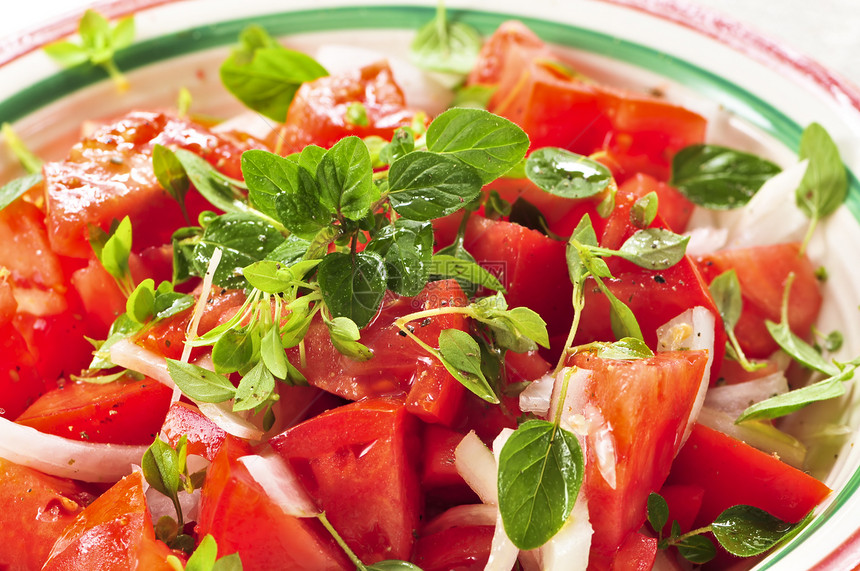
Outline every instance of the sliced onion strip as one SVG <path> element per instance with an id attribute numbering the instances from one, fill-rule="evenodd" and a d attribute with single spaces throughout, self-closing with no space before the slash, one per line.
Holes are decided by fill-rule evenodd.
<path id="1" fill-rule="evenodd" d="M 269 452 L 262 455 L 251 455 L 240 457 L 239 461 L 247 468 L 249 473 L 262 488 L 275 505 L 279 506 L 286 514 L 297 517 L 315 517 L 320 511 L 305 490 L 294 473 L 282 458 L 274 452 Z"/>

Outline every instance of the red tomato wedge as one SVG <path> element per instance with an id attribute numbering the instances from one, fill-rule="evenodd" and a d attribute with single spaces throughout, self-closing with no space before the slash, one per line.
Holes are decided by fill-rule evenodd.
<path id="1" fill-rule="evenodd" d="M 707 353 L 692 351 L 658 354 L 651 358 L 624 361 L 599 358 L 589 353 L 578 353 L 568 360 L 568 364 L 592 371 L 589 380 L 570 387 L 569 397 L 582 404 L 582 411 L 593 426 L 586 438 L 586 472 L 582 490 L 589 506 L 589 515 L 594 532 L 592 540 L 592 555 L 598 560 L 609 561 L 630 535 L 643 525 L 648 494 L 662 487 L 680 445 L 707 361 Z M 615 486 L 606 480 L 598 462 L 597 447 L 604 451 L 614 450 L 614 471 Z"/>
<path id="2" fill-rule="evenodd" d="M 415 531 L 418 527 L 421 501 L 417 471 L 418 424 L 401 403 L 387 399 L 364 399 L 326 412 L 302 423 L 273 438 L 269 443 L 291 466 L 308 493 L 356 555 L 366 564 L 388 559 L 408 559 L 412 551 Z"/>
<path id="3" fill-rule="evenodd" d="M 737 339 L 748 358 L 765 358 L 779 348 L 767 330 L 765 320 L 780 322 L 782 302 L 787 278 L 793 272 L 794 278 L 790 292 L 788 312 L 789 323 L 793 332 L 802 338 L 808 338 L 811 333 L 811 326 L 817 317 L 822 301 L 819 283 L 815 275 L 815 269 L 807 256 L 800 254 L 800 245 L 795 243 L 725 250 L 699 258 L 697 262 L 706 280 L 710 282 L 723 272 L 734 269 L 740 283 L 743 300 L 743 310 L 735 329 Z"/>
<path id="4" fill-rule="evenodd" d="M 284 155 L 300 151 L 310 143 L 329 148 L 341 138 L 351 135 L 363 137 L 374 135 L 390 140 L 398 127 L 411 125 L 415 112 L 407 108 L 403 92 L 395 82 L 388 62 L 381 61 L 355 71 L 321 78 L 303 84 L 297 92 L 290 106 L 283 126 L 272 133 L 270 143 Z M 367 125 L 350 123 L 347 117 L 349 107 L 355 104 L 362 105 L 366 113 Z"/>
<path id="5" fill-rule="evenodd" d="M 198 536 L 212 535 L 217 544 L 219 557 L 238 552 L 245 571 L 288 569 L 313 571 L 346 570 L 352 568 L 345 555 L 319 521 L 314 518 L 299 518 L 288 515 L 279 507 L 271 502 L 263 489 L 237 458 L 251 453 L 249 445 L 229 435 L 221 447 L 208 471 L 201 498 L 200 513 L 196 529 Z"/>
<path id="6" fill-rule="evenodd" d="M 155 539 L 154 532 L 144 493 L 144 479 L 142 473 L 136 472 L 121 480 L 84 509 L 66 529 L 53 546 L 47 561 L 42 569 L 46 571 L 78 571 L 84 569 L 98 569 L 102 571 L 156 571 L 173 569 L 165 560 L 172 552 L 165 544 Z"/>
<path id="7" fill-rule="evenodd" d="M 103 443 L 122 444 L 150 444 L 159 431 L 169 407 L 172 389 L 152 379 L 139 380 L 127 379 L 104 384 L 81 382 L 69 382 L 44 394 L 17 418 L 16 422 L 50 434 L 54 434 L 72 439 Z"/>
<path id="8" fill-rule="evenodd" d="M 0 569 L 41 569 L 49 555 L 51 547 L 64 530 L 95 497 L 92 492 L 77 482 L 44 474 L 36 470 L 0 459 L 0 480 L 4 485 L 0 487 L 0 506 L 3 506 L 4 525 L 0 526 Z"/>
<path id="9" fill-rule="evenodd" d="M 657 539 L 653 537 L 649 537 L 640 533 L 632 533 L 627 538 L 615 554 L 611 567 L 611 571 L 650 571 L 654 564 L 657 552 Z"/>
<path id="10" fill-rule="evenodd" d="M 782 462 L 773 456 L 760 451 L 742 442 L 702 425 L 696 424 L 689 438 L 673 464 L 667 483 L 678 485 L 693 485 L 702 487 L 704 491 L 701 508 L 695 520 L 695 526 L 709 525 L 723 510 L 734 505 L 745 504 L 760 508 L 788 522 L 798 522 L 830 493 L 830 489 L 815 478 Z"/>
<path id="11" fill-rule="evenodd" d="M 169 243 L 172 232 L 178 227 L 188 225 L 179 204 L 158 184 L 152 167 L 151 154 L 154 144 L 183 148 L 199 154 L 229 177 L 241 178 L 240 155 L 245 146 L 215 135 L 207 129 L 188 120 L 161 113 L 134 112 L 113 123 L 101 127 L 74 146 L 66 160 L 46 163 L 43 168 L 47 195 L 47 229 L 52 249 L 59 254 L 86 259 L 92 251 L 88 241 L 88 225 L 92 224 L 107 231 L 113 221 L 129 216 L 133 227 L 133 247 L 138 252 L 147 247 Z M 201 211 L 212 207 L 197 192 L 191 192 L 185 197 L 189 220 L 194 222 Z"/>
<path id="12" fill-rule="evenodd" d="M 0 417 L 14 419 L 44 391 L 45 385 L 36 367 L 36 362 L 23 337 L 11 322 L 15 314 L 17 305 L 12 292 L 12 288 L 6 280 L 0 279 L 0 410 Z"/>
<path id="13" fill-rule="evenodd" d="M 187 437 L 188 454 L 194 454 L 205 457 L 208 461 L 213 461 L 227 436 L 226 432 L 205 416 L 193 405 L 178 401 L 171 404 L 165 417 L 161 432 L 162 437 L 170 444 L 175 447 L 183 435 Z"/>
<path id="14" fill-rule="evenodd" d="M 416 543 L 414 558 L 415 563 L 424 571 L 478 571 L 483 570 L 489 557 L 494 530 L 494 526 L 466 526 L 462 527 L 453 527 L 419 538 Z"/>

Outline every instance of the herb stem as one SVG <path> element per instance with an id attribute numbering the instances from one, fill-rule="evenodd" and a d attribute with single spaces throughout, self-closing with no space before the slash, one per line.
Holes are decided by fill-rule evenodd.
<path id="1" fill-rule="evenodd" d="M 818 216 L 812 217 L 806 233 L 798 253 L 799 256 L 803 256 L 806 250 L 814 232 L 817 226 L 818 220 L 819 220 Z"/>
<path id="2" fill-rule="evenodd" d="M 327 518 L 324 511 L 316 515 L 318 519 L 345 553 L 350 560 L 356 567 L 356 571 L 367 571 L 366 567 L 356 555 L 349 547 L 340 535 L 334 528 Z"/>
<path id="3" fill-rule="evenodd" d="M 572 304 L 574 309 L 574 314 L 572 323 L 566 340 L 557 364 L 554 371 L 555 376 L 563 367 L 577 332 L 581 317 L 582 312 L 584 308 L 584 297 L 582 289 L 582 282 L 573 284 Z"/>
<path id="4" fill-rule="evenodd" d="M 412 313 L 401 317 L 395 320 L 394 324 L 402 330 L 404 330 L 405 324 L 409 322 L 440 315 L 451 314 L 464 314 L 474 318 L 474 311 L 471 307 L 467 306 L 465 307 L 450 307 L 430 309 Z"/>

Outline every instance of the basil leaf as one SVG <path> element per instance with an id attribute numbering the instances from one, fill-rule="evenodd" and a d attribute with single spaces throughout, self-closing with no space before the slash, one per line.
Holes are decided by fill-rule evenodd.
<path id="1" fill-rule="evenodd" d="M 326 321 L 329 331 L 332 344 L 340 353 L 345 355 L 356 361 L 366 361 L 373 357 L 372 351 L 362 344 L 357 341 L 360 339 L 360 332 L 358 326 L 351 320 L 345 317 L 338 317 L 330 321 Z"/>
<path id="2" fill-rule="evenodd" d="M 354 136 L 347 136 L 339 141 L 324 154 L 317 167 L 316 178 L 319 184 L 320 202 L 330 210 L 338 213 L 351 220 L 359 220 L 369 212 L 371 207 L 380 197 L 379 189 L 372 182 L 372 166 L 369 151 L 361 139 Z"/>
<path id="3" fill-rule="evenodd" d="M 436 117 L 427 129 L 426 142 L 428 151 L 443 154 L 449 154 L 475 169 L 484 184 L 489 183 L 508 171 L 523 159 L 529 145 L 529 138 L 521 128 L 509 120 L 481 109 L 467 108 L 454 108 L 446 111 Z"/>
<path id="4" fill-rule="evenodd" d="M 16 199 L 21 196 L 32 187 L 42 182 L 43 178 L 42 173 L 33 173 L 16 179 L 11 181 L 0 188 L 0 210 L 2 210 Z"/>
<path id="5" fill-rule="evenodd" d="M 633 226 L 642 229 L 646 229 L 653 222 L 657 215 L 659 206 L 659 199 L 657 193 L 652 191 L 635 201 L 630 210 L 630 219 Z"/>
<path id="6" fill-rule="evenodd" d="M 452 107 L 464 107 L 486 109 L 489 105 L 490 101 L 497 90 L 499 86 L 491 85 L 474 84 L 472 85 L 467 85 L 457 88 L 454 92 L 454 98 L 449 105 Z"/>
<path id="7" fill-rule="evenodd" d="M 448 215 L 461 209 L 478 196 L 482 187 L 481 178 L 477 171 L 450 155 L 441 155 L 425 151 L 414 151 L 395 160 L 390 167 L 388 179 L 390 203 L 396 212 L 407 219 L 426 221 Z"/>
<path id="8" fill-rule="evenodd" d="M 711 540 L 704 536 L 700 535 L 695 535 L 682 539 L 676 546 L 680 555 L 692 563 L 703 564 L 713 559 L 716 555 L 716 549 Z"/>
<path id="9" fill-rule="evenodd" d="M 213 571 L 217 556 L 217 547 L 215 539 L 212 535 L 208 534 L 201 539 L 199 544 L 188 560 L 185 566 L 185 571 Z"/>
<path id="10" fill-rule="evenodd" d="M 415 146 L 415 133 L 410 127 L 400 127 L 395 132 L 390 142 L 381 149 L 379 158 L 386 164 L 389 164 L 398 158 L 413 151 Z"/>
<path id="11" fill-rule="evenodd" d="M 582 284 L 587 277 L 590 271 L 591 261 L 583 259 L 584 257 L 590 257 L 590 254 L 581 252 L 576 246 L 576 244 L 593 247 L 597 247 L 597 239 L 596 234 L 591 223 L 590 216 L 586 214 L 580 221 L 567 242 L 565 252 L 568 275 L 573 285 Z"/>
<path id="12" fill-rule="evenodd" d="M 820 353 L 792 332 L 789 325 L 785 323 L 777 324 L 767 319 L 765 323 L 770 334 L 783 350 L 795 360 L 807 367 L 830 376 L 837 376 L 841 372 L 837 366 L 823 358 Z"/>
<path id="13" fill-rule="evenodd" d="M 149 278 L 140 283 L 126 300 L 126 313 L 130 319 L 140 324 L 146 323 L 154 314 L 155 299 L 156 297 L 153 280 Z"/>
<path id="14" fill-rule="evenodd" d="M 459 281 L 464 280 L 485 288 L 504 293 L 506 288 L 499 282 L 497 277 L 475 262 L 445 254 L 437 254 L 432 256 L 432 268 L 431 273 L 435 276 L 442 278 L 455 278 Z"/>
<path id="15" fill-rule="evenodd" d="M 185 207 L 185 197 L 190 187 L 190 181 L 182 164 L 174 153 L 165 147 L 159 144 L 155 144 L 152 150 L 152 160 L 153 170 L 157 180 L 167 193 L 179 203 L 182 209 L 187 218 Z"/>
<path id="16" fill-rule="evenodd" d="M 731 209 L 745 205 L 766 181 L 781 171 L 780 167 L 769 161 L 751 154 L 716 145 L 696 144 L 684 148 L 673 157 L 671 178 L 669 184 L 676 187 L 691 201 L 700 206 L 713 209 Z"/>
<path id="17" fill-rule="evenodd" d="M 172 498 L 176 496 L 181 486 L 180 476 L 179 459 L 178 453 L 167 443 L 157 437 L 153 443 L 145 452 L 141 461 L 141 467 L 145 478 L 149 485 L 164 495 Z"/>
<path id="18" fill-rule="evenodd" d="M 290 372 L 289 364 L 280 338 L 278 326 L 272 326 L 262 337 L 260 347 L 260 354 L 262 362 L 265 366 L 276 378 L 283 379 L 287 379 Z"/>
<path id="19" fill-rule="evenodd" d="M 820 219 L 832 213 L 844 202 L 848 189 L 847 173 L 836 145 L 825 129 L 819 123 L 811 123 L 803 132 L 800 143 L 799 156 L 801 160 L 808 159 L 807 169 L 796 192 L 797 203 L 801 210 L 811 218 Z"/>
<path id="20" fill-rule="evenodd" d="M 215 372 L 225 374 L 240 371 L 249 365 L 255 354 L 255 343 L 252 331 L 247 329 L 231 329 L 225 331 L 214 344 L 211 357 Z"/>
<path id="21" fill-rule="evenodd" d="M 545 191 L 558 196 L 569 198 L 585 198 L 596 195 L 604 191 L 609 185 L 612 179 L 611 173 L 607 167 L 591 159 L 557 147 L 545 147 L 533 151 L 526 160 L 525 174 L 532 182 Z"/>
<path id="22" fill-rule="evenodd" d="M 605 344 L 600 345 L 597 351 L 597 356 L 604 359 L 629 360 L 646 359 L 654 356 L 653 352 L 641 339 L 625 337 L 613 343 Z"/>
<path id="23" fill-rule="evenodd" d="M 236 411 L 251 410 L 268 401 L 272 396 L 275 390 L 275 379 L 273 375 L 261 360 L 243 376 L 236 389 L 233 410 Z"/>
<path id="24" fill-rule="evenodd" d="M 409 562 L 397 560 L 384 560 L 371 565 L 366 566 L 367 571 L 421 571 L 421 568 L 416 565 Z"/>
<path id="25" fill-rule="evenodd" d="M 365 251 L 375 252 L 384 258 L 388 275 L 388 288 L 400 295 L 411 297 L 421 292 L 427 283 L 430 274 L 433 245 L 433 228 L 429 222 L 421 222 L 400 218 L 392 225 L 385 226 L 369 243 Z"/>
<path id="26" fill-rule="evenodd" d="M 290 266 L 303 258 L 310 248 L 310 242 L 291 233 L 283 242 L 266 256 L 266 260 L 276 261 L 286 266 Z"/>
<path id="27" fill-rule="evenodd" d="M 194 400 L 202 402 L 218 403 L 234 398 L 235 388 L 226 377 L 193 364 L 183 362 L 168 358 L 167 363 L 169 373 L 174 382 L 185 395 Z"/>
<path id="28" fill-rule="evenodd" d="M 669 509 L 668 504 L 665 499 L 659 494 L 652 492 L 648 495 L 647 504 L 647 519 L 653 530 L 658 534 L 662 534 L 662 530 L 668 522 L 669 514 Z"/>
<path id="29" fill-rule="evenodd" d="M 286 193 L 296 194 L 298 190 L 298 163 L 265 150 L 251 149 L 241 154 L 241 168 L 249 193 L 249 198 L 254 207 L 265 214 L 274 218 L 278 218 L 278 212 L 276 206 L 276 198 L 279 194 Z"/>
<path id="30" fill-rule="evenodd" d="M 579 443 L 573 434 L 547 421 L 529 420 L 519 426 L 504 445 L 499 455 L 498 489 L 499 507 L 505 531 L 513 543 L 519 548 L 525 550 L 534 549 L 544 544 L 560 530 L 571 513 L 582 483 L 584 468 L 584 459 Z"/>
<path id="31" fill-rule="evenodd" d="M 683 236 L 661 228 L 650 228 L 635 232 L 615 254 L 643 268 L 654 270 L 668 269 L 678 263 L 684 257 L 689 236 Z"/>
<path id="32" fill-rule="evenodd" d="M 200 275 L 194 265 L 194 249 L 203 234 L 203 229 L 199 227 L 187 227 L 177 229 L 173 234 L 171 238 L 171 242 L 173 253 L 173 282 L 179 284 L 195 276 L 199 277 Z"/>
<path id="33" fill-rule="evenodd" d="M 793 529 L 793 524 L 785 522 L 761 509 L 747 505 L 735 505 L 722 512 L 712 524 L 712 531 L 722 547 L 732 554 L 743 557 L 750 557 L 763 553 L 771 548 Z"/>
<path id="34" fill-rule="evenodd" d="M 853 376 L 853 368 L 850 371 L 835 377 L 831 377 L 804 387 L 763 400 L 748 407 L 736 420 L 736 424 L 746 421 L 753 420 L 771 419 L 785 416 L 814 402 L 828 400 L 842 396 L 845 392 L 843 381 Z"/>
<path id="35" fill-rule="evenodd" d="M 442 363 L 449 372 L 462 384 L 469 390 L 484 400 L 495 404 L 499 401 L 484 375 L 481 365 L 481 353 L 480 346 L 468 333 L 455 329 L 444 329 L 439 336 L 439 351 Z"/>
<path id="36" fill-rule="evenodd" d="M 285 240 L 283 235 L 275 228 L 268 223 L 252 215 L 241 213 L 228 213 L 217 218 L 207 227 L 199 241 L 194 247 L 193 261 L 197 275 L 203 275 L 216 248 L 222 249 L 222 258 L 214 276 L 214 283 L 227 288 L 242 288 L 246 281 L 239 270 L 263 259 Z"/>
<path id="37" fill-rule="evenodd" d="M 267 34 L 265 30 L 258 26 L 249 26 L 240 35 L 240 46 L 225 60 L 220 69 L 220 77 L 225 87 L 246 106 L 279 123 L 285 120 L 288 108 L 301 84 L 328 75 L 327 71 L 312 58 L 302 53 L 285 48 Z"/>
<path id="38" fill-rule="evenodd" d="M 537 207 L 519 196 L 509 208 L 508 216 L 508 220 L 521 226 L 538 231 L 545 235 L 552 237 L 557 237 L 549 230 L 549 226 L 545 216 Z"/>
<path id="39" fill-rule="evenodd" d="M 727 331 L 733 329 L 739 320 L 743 306 L 741 287 L 735 270 L 731 269 L 720 274 L 709 284 L 709 289 L 724 325 Z"/>
<path id="40" fill-rule="evenodd" d="M 212 567 L 211 571 L 243 571 L 243 567 L 239 553 L 234 552 L 218 559 Z M 185 571 L 189 571 L 187 565 Z"/>
<path id="41" fill-rule="evenodd" d="M 209 162 L 192 152 L 182 148 L 172 151 L 176 158 L 181 164 L 191 183 L 203 197 L 215 207 L 225 212 L 230 212 L 246 210 L 247 208 L 229 182 Z"/>
<path id="42" fill-rule="evenodd" d="M 93 245 L 94 250 L 100 262 L 106 271 L 119 282 L 130 279 L 130 272 L 128 261 L 132 246 L 132 227 L 130 219 L 127 215 L 113 230 L 101 246 Z"/>
<path id="43" fill-rule="evenodd" d="M 386 292 L 387 276 L 384 262 L 379 255 L 371 252 L 364 252 L 353 255 L 344 253 L 335 252 L 325 256 L 319 266 L 317 277 L 323 300 L 334 317 L 348 317 L 361 328 L 367 325 L 376 314 Z"/>
<path id="44" fill-rule="evenodd" d="M 463 22 L 452 22 L 447 19 L 444 3 L 439 3 L 436 17 L 419 29 L 411 44 L 409 53 L 412 63 L 421 68 L 444 73 L 468 74 L 476 62 L 484 40 L 478 31 Z"/>

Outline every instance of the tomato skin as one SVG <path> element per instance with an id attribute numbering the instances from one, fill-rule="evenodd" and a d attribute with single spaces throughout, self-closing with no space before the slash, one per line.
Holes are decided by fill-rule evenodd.
<path id="1" fill-rule="evenodd" d="M 352 135 L 363 138 L 374 135 L 390 140 L 398 127 L 411 125 L 415 112 L 406 108 L 405 98 L 400 88 L 395 82 L 390 68 L 384 60 L 354 71 L 320 78 L 303 84 L 297 92 L 290 106 L 283 126 L 272 134 L 269 143 L 284 155 L 301 151 L 306 145 L 315 144 L 328 149 L 341 138 Z M 355 103 L 363 104 L 366 112 L 368 124 L 364 126 L 349 123 L 347 119 L 348 106 Z"/>
<path id="2" fill-rule="evenodd" d="M 660 489 L 659 493 L 666 501 L 669 508 L 669 518 L 663 529 L 664 534 L 670 533 L 672 522 L 677 521 L 683 534 L 690 531 L 701 507 L 705 489 L 697 485 L 670 485 L 666 484 Z"/>
<path id="3" fill-rule="evenodd" d="M 705 490 L 701 508 L 693 524 L 697 527 L 710 524 L 722 511 L 734 505 L 743 504 L 753 505 L 789 522 L 798 522 L 830 493 L 830 488 L 811 476 L 786 464 L 774 457 L 719 432 L 696 423 L 689 438 L 675 460 L 667 484 L 698 485 Z"/>
<path id="4" fill-rule="evenodd" d="M 650 571 L 654 564 L 657 551 L 657 539 L 653 537 L 649 537 L 639 533 L 632 533 L 627 538 L 615 554 L 612 562 L 611 571 Z M 592 565 L 588 567 L 591 569 Z"/>
<path id="5" fill-rule="evenodd" d="M 476 497 L 459 473 L 455 464 L 455 450 L 464 437 L 463 433 L 440 425 L 428 424 L 424 427 L 420 478 L 422 489 L 431 497 L 446 501 L 456 501 L 462 503 L 470 501 L 476 501 Z"/>
<path id="6" fill-rule="evenodd" d="M 23 337 L 11 322 L 14 317 L 17 304 L 14 298 L 11 285 L 5 280 L 0 279 L 0 410 L 0 416 L 11 419 L 16 417 L 44 391 L 45 385 L 36 367 L 36 363 Z"/>
<path id="7" fill-rule="evenodd" d="M 112 221 L 130 216 L 134 233 L 133 248 L 137 253 L 147 247 L 168 244 L 173 230 L 187 224 L 179 204 L 159 185 L 152 170 L 151 153 L 155 144 L 186 149 L 201 155 L 214 166 L 229 176 L 241 177 L 240 154 L 245 147 L 214 134 L 207 129 L 186 119 L 153 112 L 132 112 L 113 123 L 101 126 L 74 146 L 65 161 L 49 162 L 43 166 L 47 200 L 47 232 L 53 251 L 59 254 L 79 258 L 87 258 L 91 253 L 87 225 L 92 223 L 107 232 Z M 185 197 L 190 221 L 196 220 L 200 211 L 212 207 L 195 191 Z"/>
<path id="8" fill-rule="evenodd" d="M 483 570 L 489 557 L 494 530 L 494 526 L 468 526 L 464 527 L 453 527 L 428 535 L 419 538 L 416 543 L 413 561 L 424 571 L 478 571 Z"/>
<path id="9" fill-rule="evenodd" d="M 165 561 L 171 551 L 165 544 L 155 539 L 154 532 L 144 493 L 144 479 L 141 472 L 135 472 L 120 481 L 86 507 L 65 530 L 53 546 L 43 569 L 47 571 L 75 571 L 83 569 L 97 569 L 101 571 L 158 570 L 168 571 L 173 568 Z"/>
<path id="10" fill-rule="evenodd" d="M 299 518 L 285 514 L 281 508 L 270 502 L 266 493 L 237 458 L 252 453 L 248 445 L 232 436 L 227 436 L 209 468 L 202 491 L 200 509 L 196 532 L 201 538 L 210 533 L 217 542 L 219 556 L 238 553 L 246 571 L 275 570 L 350 570 L 349 561 L 319 521 L 314 518 Z"/>
<path id="11" fill-rule="evenodd" d="M 361 342 L 374 352 L 374 357 L 367 361 L 359 362 L 341 354 L 332 345 L 327 328 L 319 317 L 314 319 L 305 338 L 306 358 L 303 366 L 297 348 L 289 349 L 287 353 L 292 363 L 298 367 L 312 385 L 350 400 L 389 395 L 405 399 L 409 410 L 426 421 L 447 424 L 452 422 L 464 393 L 463 387 L 442 366 L 429 356 L 412 340 L 402 334 L 393 322 L 398 318 L 417 311 L 446 307 L 465 307 L 469 301 L 455 280 L 444 280 L 429 283 L 420 294 L 412 298 L 390 296 L 385 299 L 379 313 L 361 335 Z M 467 318 L 460 314 L 444 314 L 411 324 L 417 337 L 432 346 L 438 347 L 438 338 L 442 330 L 451 328 L 465 331 L 468 327 Z"/>
<path id="12" fill-rule="evenodd" d="M 625 361 L 599 358 L 589 353 L 579 353 L 568 359 L 568 365 L 590 370 L 592 374 L 588 381 L 570 387 L 569 394 L 580 399 L 587 414 L 594 408 L 598 414 L 594 418 L 610 432 L 615 452 L 615 488 L 607 483 L 600 471 L 592 435 L 587 436 L 585 477 L 582 490 L 589 503 L 589 515 L 594 532 L 592 539 L 592 553 L 595 560 L 610 560 L 629 535 L 639 529 L 645 521 L 647 498 L 651 491 L 659 490 L 663 485 L 679 447 L 697 393 L 707 360 L 706 352 L 689 351 L 660 353 L 651 358 Z"/>
<path id="13" fill-rule="evenodd" d="M 808 257 L 800 254 L 800 245 L 795 243 L 725 250 L 698 258 L 697 263 L 707 281 L 711 282 L 716 276 L 730 269 L 735 269 L 740 284 L 743 301 L 743 311 L 734 331 L 740 344 L 748 358 L 766 358 L 779 348 L 767 330 L 765 319 L 779 324 L 785 284 L 789 274 L 794 273 L 788 308 L 789 323 L 793 332 L 802 338 L 808 338 L 813 324 L 821 307 L 822 298 L 814 267 Z"/>
<path id="14" fill-rule="evenodd" d="M 214 460 L 226 437 L 227 433 L 204 415 L 193 405 L 178 400 L 170 405 L 161 428 L 161 433 L 166 442 L 175 447 L 183 435 L 187 437 L 188 454 L 200 455 L 210 461 Z"/>
<path id="15" fill-rule="evenodd" d="M 150 444 L 159 432 L 169 406 L 172 389 L 152 379 L 145 378 L 141 380 L 124 379 L 105 384 L 95 384 L 83 382 L 69 382 L 44 394 L 22 413 L 15 422 L 32 427 L 42 432 L 79 440 L 103 443 L 122 444 Z"/>
<path id="16" fill-rule="evenodd" d="M 292 467 L 301 483 L 355 554 L 366 564 L 388 559 L 409 560 L 414 542 L 413 532 L 418 528 L 421 499 L 417 471 L 418 421 L 408 413 L 403 405 L 390 399 L 369 398 L 331 410 L 291 428 L 270 440 L 270 444 Z"/>
<path id="17" fill-rule="evenodd" d="M 33 469 L 15 464 L 0 458 L 0 503 L 3 507 L 0 529 L 0 569 L 40 569 L 48 557 L 51 547 L 64 530 L 94 497 L 91 491 L 78 482 L 45 474 Z"/>

